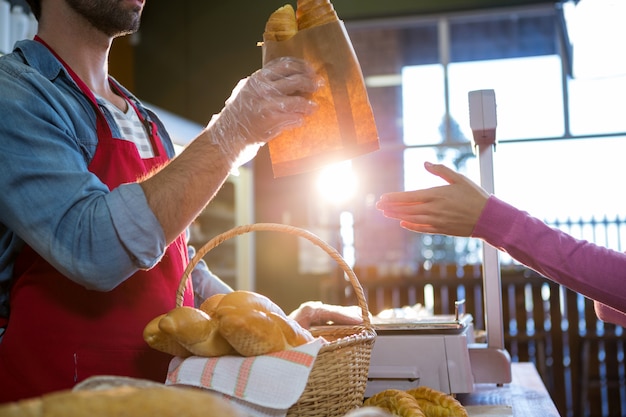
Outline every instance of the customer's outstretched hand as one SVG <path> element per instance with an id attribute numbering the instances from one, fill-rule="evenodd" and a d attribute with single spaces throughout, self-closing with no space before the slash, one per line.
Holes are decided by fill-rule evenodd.
<path id="1" fill-rule="evenodd" d="M 412 191 L 387 193 L 382 195 L 376 205 L 377 209 L 381 210 L 386 217 L 400 220 L 400 226 L 411 231 L 425 233 L 467 237 L 471 235 L 489 196 L 486 191 L 463 175 L 452 170 L 443 165 L 426 162 L 424 166 L 427 171 L 445 180 L 449 184 L 426 189 Z"/>

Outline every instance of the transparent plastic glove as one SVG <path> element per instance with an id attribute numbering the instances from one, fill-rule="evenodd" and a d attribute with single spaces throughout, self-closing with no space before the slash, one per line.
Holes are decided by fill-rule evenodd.
<path id="1" fill-rule="evenodd" d="M 341 325 L 357 325 L 363 323 L 361 308 L 358 306 L 340 306 L 327 304 L 317 301 L 310 301 L 302 304 L 295 310 L 289 314 L 289 317 L 295 320 L 303 327 L 307 329 L 316 325 L 325 325 L 331 323 Z"/>
<path id="2" fill-rule="evenodd" d="M 318 89 L 319 80 L 312 68 L 304 60 L 288 57 L 282 57 L 271 61 L 250 76 L 240 81 L 233 91 L 230 98 L 225 102 L 225 106 L 219 114 L 213 116 L 207 127 L 210 131 L 212 140 L 219 148 L 235 169 L 254 157 L 258 149 L 285 129 L 301 126 L 305 116 L 311 114 L 317 106 L 309 96 Z"/>

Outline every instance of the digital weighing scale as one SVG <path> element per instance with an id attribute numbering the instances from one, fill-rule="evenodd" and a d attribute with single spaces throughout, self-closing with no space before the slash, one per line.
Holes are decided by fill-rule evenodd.
<path id="1" fill-rule="evenodd" d="M 474 336 L 473 319 L 471 315 L 460 313 L 462 302 L 457 302 L 454 315 L 439 315 L 408 319 L 396 318 L 384 319 L 373 317 L 372 324 L 378 334 L 372 351 L 365 398 L 389 388 L 405 390 L 423 385 L 450 394 L 473 392 L 474 383 L 490 383 L 501 385 L 511 382 L 511 358 L 504 345 L 500 267 L 497 248 L 483 243 L 483 284 L 486 331 L 486 343 L 476 343 Z M 496 140 L 496 107 L 494 90 L 478 90 L 469 92 L 470 126 L 473 133 L 473 144 L 479 158 L 481 185 L 489 194 L 494 192 L 493 171 L 493 156 Z"/>

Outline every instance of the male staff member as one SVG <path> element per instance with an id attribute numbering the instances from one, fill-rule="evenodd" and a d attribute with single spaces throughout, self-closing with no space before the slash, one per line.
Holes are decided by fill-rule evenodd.
<path id="1" fill-rule="evenodd" d="M 0 343 L 0 402 L 15 400 L 66 388 L 94 374 L 113 374 L 164 381 L 169 357 L 147 347 L 141 336 L 146 322 L 174 307 L 174 293 L 189 258 L 184 237 L 185 230 L 217 192 L 244 150 L 261 146 L 285 128 L 297 126 L 315 107 L 307 97 L 316 89 L 315 75 L 304 61 L 286 58 L 276 60 L 241 82 L 219 115 L 214 116 L 206 129 L 174 160 L 170 138 L 157 117 L 107 74 L 107 59 L 113 38 L 137 31 L 145 0 L 29 0 L 40 26 L 36 39 L 18 42 L 13 53 L 0 58 L 0 190 L 0 327 L 4 331 Z M 208 293 L 225 291 L 225 285 L 215 280 L 204 286 Z M 188 287 L 184 304 L 192 304 L 192 289 Z"/>

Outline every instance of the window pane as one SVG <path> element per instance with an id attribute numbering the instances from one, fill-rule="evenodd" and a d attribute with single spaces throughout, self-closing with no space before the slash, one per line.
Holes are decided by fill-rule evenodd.
<path id="1" fill-rule="evenodd" d="M 569 79 L 568 88 L 570 96 L 570 127 L 572 135 L 583 135 L 609 133 L 626 132 L 626 75 L 605 78 L 583 79 Z"/>
<path id="2" fill-rule="evenodd" d="M 521 15 L 517 13 L 513 13 L 500 16 L 490 16 L 476 17 L 467 21 L 452 22 L 450 26 L 450 58 L 452 62 L 510 58 L 543 55 L 551 55 L 556 53 L 554 17 L 551 10 L 538 15 Z"/>
<path id="3" fill-rule="evenodd" d="M 403 50 L 402 60 L 403 64 L 407 66 L 431 64 L 439 63 L 439 49 L 438 28 L 435 22 L 428 24 L 419 24 L 415 26 L 398 30 L 399 40 Z"/>
<path id="4" fill-rule="evenodd" d="M 626 205 L 626 193 L 622 192 L 619 183 L 621 179 L 626 178 L 626 166 L 623 162 L 623 157 L 626 153 L 626 136 L 602 139 L 566 140 L 502 144 L 497 147 L 494 156 L 494 166 L 495 194 L 504 200 L 522 209 L 543 220 L 589 218 L 594 215 L 599 220 L 605 216 L 623 216 Z"/>
<path id="5" fill-rule="evenodd" d="M 441 142 L 442 136 L 440 129 L 445 113 L 444 73 L 442 65 L 425 65 L 404 67 L 402 71 L 403 122 L 404 130 L 404 144 L 409 145 L 434 144 Z"/>
<path id="6" fill-rule="evenodd" d="M 462 152 L 457 148 L 413 148 L 404 150 L 404 190 L 411 190 L 427 188 L 446 184 L 446 182 L 440 178 L 429 173 L 424 167 L 424 162 L 442 163 L 462 173 L 480 185 L 480 171 L 477 158 L 475 158 L 471 150 L 467 149 L 469 153 L 464 153 L 462 158 L 458 157 Z"/>
<path id="7" fill-rule="evenodd" d="M 472 134 L 469 125 L 468 94 L 472 90 L 495 89 L 498 125 L 496 135 L 498 139 L 528 139 L 560 136 L 564 134 L 564 124 L 560 58 L 555 55 L 546 56 L 458 63 L 449 65 L 450 113 L 467 137 L 471 138 Z"/>
<path id="8" fill-rule="evenodd" d="M 411 190 L 427 188 L 447 184 L 444 180 L 427 172 L 423 166 L 425 161 L 438 162 L 454 168 L 480 185 L 480 171 L 477 160 L 471 152 L 463 158 L 459 158 L 460 149 L 456 148 L 412 148 L 404 151 L 405 185 L 404 190 Z M 418 234 L 413 233 L 407 236 L 407 242 L 414 251 L 409 253 L 405 264 L 421 263 L 430 264 L 439 262 L 448 263 L 455 262 L 461 265 L 479 263 L 481 254 L 479 241 L 474 239 Z"/>

